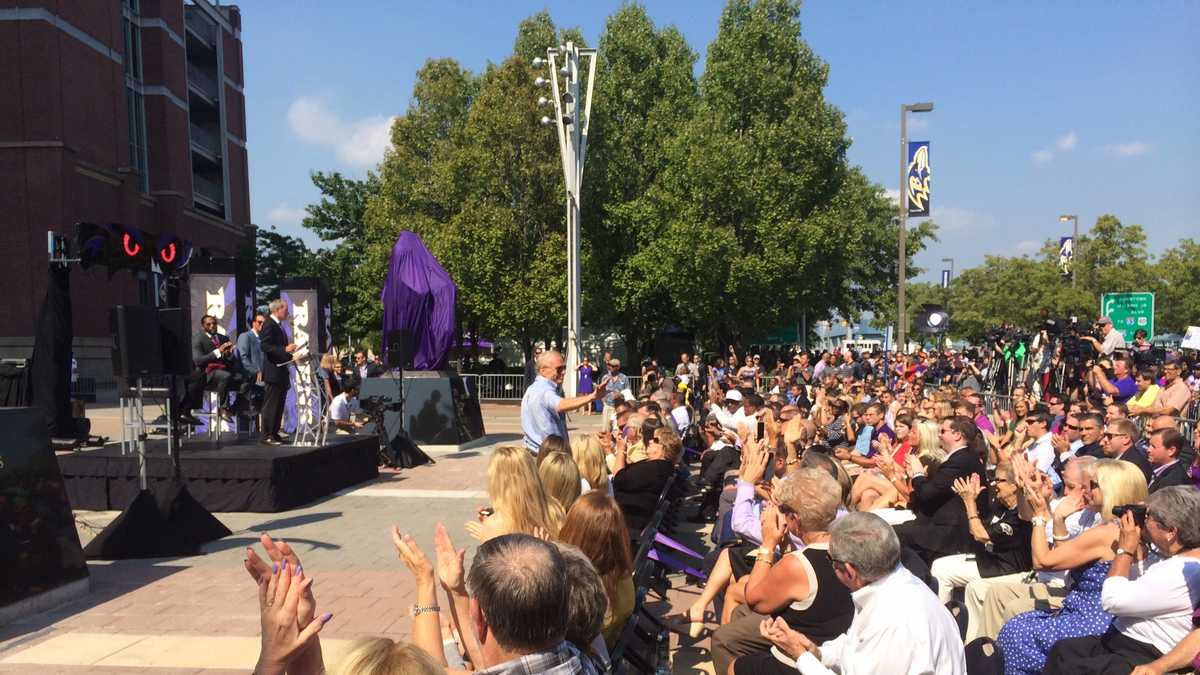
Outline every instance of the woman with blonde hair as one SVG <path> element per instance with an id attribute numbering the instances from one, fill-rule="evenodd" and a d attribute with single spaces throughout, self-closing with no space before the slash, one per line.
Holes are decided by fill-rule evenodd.
<path id="1" fill-rule="evenodd" d="M 1147 484 L 1144 475 L 1136 465 L 1122 460 L 1102 459 L 1095 462 L 1095 477 L 1080 497 L 1066 496 L 1055 509 L 1063 517 L 1063 509 L 1079 511 L 1089 505 L 1098 512 L 1103 523 L 1053 547 L 1047 541 L 1045 525 L 1054 519 L 1043 490 L 1050 478 L 1033 469 L 1021 455 L 1014 455 L 1014 463 L 1026 477 L 1023 481 L 1024 497 L 1034 515 L 1031 542 L 1034 569 L 1042 571 L 1069 571 L 1072 583 L 1061 609 L 1053 612 L 1038 609 L 1015 616 L 1000 630 L 997 642 L 1004 654 L 1006 673 L 1041 673 L 1051 647 L 1060 640 L 1100 635 L 1109 627 L 1113 617 L 1101 606 L 1101 592 L 1110 567 L 1119 550 L 1120 528 L 1113 513 L 1113 507 L 1143 503 L 1147 497 Z"/>
<path id="2" fill-rule="evenodd" d="M 538 464 L 538 473 L 547 494 L 561 506 L 564 513 L 569 511 L 582 492 L 580 473 L 574 459 L 565 452 L 554 452 L 546 455 L 543 461 Z"/>
<path id="3" fill-rule="evenodd" d="M 590 559 L 602 579 L 608 600 L 608 608 L 601 631 L 609 648 L 613 647 L 635 606 L 635 596 L 632 573 L 632 557 L 629 533 L 622 511 L 614 499 L 599 491 L 592 491 L 580 497 L 570 509 L 559 533 L 559 541 L 576 546 Z"/>
<path id="4" fill-rule="evenodd" d="M 478 521 L 467 522 L 466 529 L 471 535 L 482 542 L 501 535 L 519 532 L 537 536 L 542 535 L 556 536 L 561 518 L 555 518 L 551 500 L 543 485 L 532 457 L 526 448 L 515 445 L 502 445 L 495 448 L 487 469 L 488 484 L 487 490 L 492 507 L 480 509 Z"/>
<path id="5" fill-rule="evenodd" d="M 605 454 L 596 436 L 590 435 L 576 439 L 571 442 L 571 454 L 577 465 L 581 478 L 586 481 L 590 490 L 597 490 L 607 493 L 611 496 L 611 487 Z"/>
<path id="6" fill-rule="evenodd" d="M 351 644 L 337 666 L 329 671 L 330 675 L 436 675 L 446 673 L 446 669 L 424 651 L 412 643 L 397 642 L 385 637 L 371 637 L 357 640 Z"/>

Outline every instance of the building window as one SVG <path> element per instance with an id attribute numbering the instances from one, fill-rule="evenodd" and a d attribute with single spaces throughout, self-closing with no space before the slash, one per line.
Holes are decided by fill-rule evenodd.
<path id="1" fill-rule="evenodd" d="M 149 192 L 148 171 L 148 159 L 144 100 L 142 92 L 142 57 L 140 29 L 135 20 L 139 7 L 139 0 L 124 0 L 122 14 L 125 51 L 124 56 L 129 144 L 129 165 L 137 171 L 139 189 L 143 192 Z"/>

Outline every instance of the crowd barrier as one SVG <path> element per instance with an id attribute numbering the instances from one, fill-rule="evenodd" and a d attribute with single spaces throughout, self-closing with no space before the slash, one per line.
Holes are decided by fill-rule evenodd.
<path id="1" fill-rule="evenodd" d="M 473 382 L 478 392 L 479 399 L 483 401 L 518 401 L 522 399 L 526 388 L 525 374 L 478 374 L 464 373 L 460 375 L 465 384 L 468 380 Z M 641 378 L 637 376 L 628 376 L 629 388 L 636 394 L 640 385 Z"/>

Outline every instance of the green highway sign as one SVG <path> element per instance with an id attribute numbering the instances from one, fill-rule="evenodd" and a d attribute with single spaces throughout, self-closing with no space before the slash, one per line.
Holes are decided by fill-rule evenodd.
<path id="1" fill-rule="evenodd" d="M 1121 331 L 1127 342 L 1132 342 L 1136 330 L 1145 329 L 1148 339 L 1154 337 L 1154 294 L 1149 292 L 1132 292 L 1130 293 L 1107 293 L 1101 295 L 1101 316 L 1109 317 L 1112 321 L 1114 328 Z"/>

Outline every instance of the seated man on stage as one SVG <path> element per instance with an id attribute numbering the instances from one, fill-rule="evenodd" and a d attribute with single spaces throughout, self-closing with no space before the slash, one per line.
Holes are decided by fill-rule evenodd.
<path id="1" fill-rule="evenodd" d="M 217 319 L 210 315 L 206 315 L 201 318 L 201 331 L 194 336 L 192 347 L 194 365 L 196 370 L 189 378 L 185 411 L 200 407 L 203 393 L 207 389 L 215 389 L 219 403 L 217 414 L 223 419 L 232 419 L 232 413 L 227 398 L 232 386 L 241 394 L 247 383 L 240 369 L 240 364 L 234 354 L 234 344 L 226 335 L 217 332 Z"/>
<path id="2" fill-rule="evenodd" d="M 338 433 L 354 434 L 364 426 L 364 421 L 355 417 L 362 414 L 358 405 L 359 384 L 357 380 L 353 380 L 346 385 L 344 390 L 332 399 L 329 409 L 329 418 Z"/>

